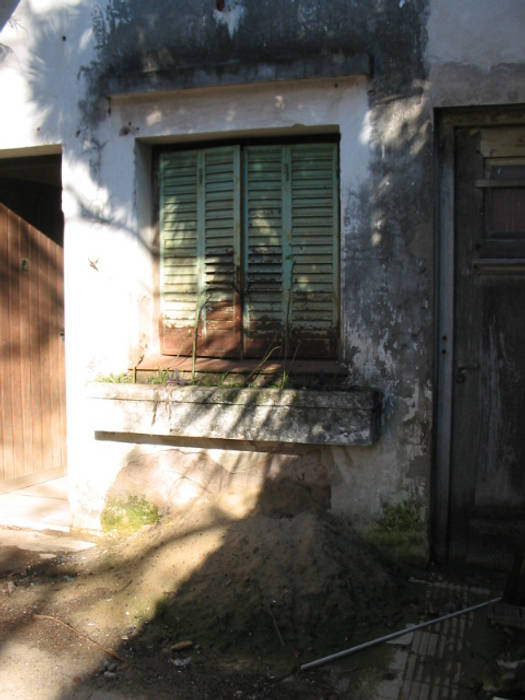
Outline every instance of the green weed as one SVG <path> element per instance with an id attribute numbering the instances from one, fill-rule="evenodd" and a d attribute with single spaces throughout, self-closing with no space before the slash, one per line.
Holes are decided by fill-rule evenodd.
<path id="1" fill-rule="evenodd" d="M 417 564 L 425 564 L 428 555 L 425 523 L 423 519 L 421 509 L 417 504 L 404 502 L 406 503 L 384 504 L 382 517 L 376 521 L 368 533 L 368 539 L 390 559 Z"/>
<path id="2" fill-rule="evenodd" d="M 101 516 L 101 525 L 104 532 L 114 532 L 118 534 L 129 534 L 138 530 L 145 525 L 157 523 L 159 519 L 159 515 L 157 507 L 147 501 L 144 497 L 136 496 L 129 496 L 126 501 L 118 501 L 116 500 L 108 502 Z"/>
<path id="3" fill-rule="evenodd" d="M 132 375 L 129 374 L 129 372 L 123 372 L 119 374 L 115 374 L 111 373 L 105 376 L 97 378 L 96 381 L 104 383 L 134 383 L 134 379 Z"/>

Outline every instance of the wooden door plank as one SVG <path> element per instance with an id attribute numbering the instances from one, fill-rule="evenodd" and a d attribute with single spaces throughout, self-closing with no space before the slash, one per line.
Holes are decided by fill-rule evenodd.
<path id="1" fill-rule="evenodd" d="M 7 401 L 8 393 L 7 384 L 9 380 L 8 365 L 8 351 L 9 347 L 8 338 L 9 329 L 8 324 L 8 302 L 9 290 L 7 232 L 8 217 L 6 208 L 0 204 L 0 480 L 7 479 L 7 466 L 11 458 L 11 452 L 7 441 L 11 438 L 8 434 L 8 406 Z"/>
<path id="2" fill-rule="evenodd" d="M 48 452 L 48 447 L 50 436 L 49 414 L 53 409 L 52 392 L 49 385 L 52 374 L 52 369 L 49 363 L 47 341 L 47 326 L 49 322 L 49 311 L 51 301 L 49 295 L 48 278 L 49 256 L 49 240 L 38 236 L 34 236 L 38 250 L 38 272 L 36 279 L 38 304 L 36 341 L 37 353 L 35 357 L 35 362 L 40 390 L 40 410 L 36 419 L 40 424 L 40 430 L 42 438 L 41 445 L 42 469 L 50 468 Z"/>
<path id="3" fill-rule="evenodd" d="M 525 459 L 525 445 L 520 419 L 525 409 L 525 358 L 523 354 L 525 331 L 519 319 L 525 300 L 524 279 L 510 269 L 506 275 L 486 268 L 481 275 L 479 265 L 488 253 L 484 245 L 487 234 L 484 224 L 485 191 L 475 186 L 487 168 L 482 156 L 498 157 L 506 153 L 509 131 L 515 141 L 519 135 L 525 146 L 525 128 L 509 130 L 500 127 L 491 129 L 461 128 L 456 130 L 455 197 L 455 260 L 454 355 L 452 443 L 451 447 L 450 556 L 454 559 L 479 563 L 490 560 L 499 566 L 512 555 L 513 539 L 517 542 L 523 529 L 522 514 L 525 504 L 525 486 L 522 466 Z M 521 259 L 522 251 L 517 240 L 495 240 L 490 259 Z M 489 137 L 495 148 L 483 149 L 483 140 Z"/>
<path id="4" fill-rule="evenodd" d="M 32 433 L 33 417 L 31 406 L 31 365 L 33 359 L 30 350 L 30 337 L 31 329 L 29 325 L 29 319 L 30 315 L 28 306 L 30 295 L 30 279 L 33 272 L 30 259 L 30 232 L 26 223 L 18 218 L 19 242 L 19 253 L 20 257 L 17 267 L 17 272 L 19 283 L 19 363 L 20 369 L 19 386 L 21 405 L 21 430 L 19 438 L 22 442 L 24 457 L 23 465 L 20 470 L 23 474 L 27 474 L 34 470 Z"/>
<path id="5" fill-rule="evenodd" d="M 472 366 L 479 362 L 477 317 L 478 301 L 478 292 L 473 283 L 470 259 L 472 252 L 472 241 L 477 234 L 479 223 L 478 213 L 481 209 L 481 192 L 473 187 L 473 182 L 482 174 L 483 164 L 479 150 L 480 130 L 462 129 L 456 131 L 455 222 L 455 316 L 454 365 Z M 468 519 L 473 506 L 476 469 L 483 436 L 480 432 L 478 409 L 479 389 L 478 374 L 469 375 L 465 382 L 453 381 L 453 414 L 451 459 L 453 467 L 451 474 L 450 554 L 453 559 L 465 560 L 468 550 Z"/>
<path id="6" fill-rule="evenodd" d="M 65 402 L 65 378 L 64 311 L 64 287 L 63 264 L 63 249 L 55 245 L 55 264 L 57 292 L 56 315 L 56 326 L 54 338 L 57 356 L 57 366 L 56 370 L 57 384 L 57 401 L 59 409 L 57 415 L 58 424 L 57 437 L 57 442 L 59 454 L 59 465 L 64 469 L 66 464 L 66 425 Z"/>
<path id="7" fill-rule="evenodd" d="M 2 304 L 0 311 L 0 333 L 1 345 L 0 368 L 0 481 L 4 484 L 37 481 L 44 475 L 65 473 L 65 379 L 64 354 L 60 331 L 63 327 L 63 259 L 61 247 L 4 206 L 0 204 L 0 258 L 2 265 L 0 284 Z"/>
<path id="8" fill-rule="evenodd" d="M 9 350 L 10 378 L 9 376 L 8 404 L 11 420 L 10 425 L 12 452 L 12 460 L 7 466 L 8 478 L 15 478 L 24 458 L 23 447 L 20 437 L 22 428 L 21 417 L 22 406 L 19 389 L 20 381 L 20 344 L 19 321 L 20 313 L 19 280 L 17 266 L 20 256 L 19 220 L 13 213 L 9 212 L 8 219 L 9 300 L 8 305 L 9 332 L 8 336 Z"/>
<path id="9" fill-rule="evenodd" d="M 31 269 L 28 305 L 29 309 L 29 321 L 30 329 L 28 354 L 32 358 L 31 367 L 31 393 L 29 406 L 33 420 L 33 450 L 34 470 L 40 473 L 45 467 L 43 452 L 43 439 L 42 422 L 40 418 L 45 405 L 43 396 L 42 379 L 40 369 L 40 336 L 42 331 L 39 310 L 40 287 L 39 282 L 39 270 L 41 262 L 41 256 L 39 240 L 35 235 L 30 235 L 29 240 L 30 244 L 29 254 Z"/>
<path id="10" fill-rule="evenodd" d="M 47 410 L 42 412 L 45 462 L 51 469 L 54 465 L 55 457 L 54 453 L 57 428 L 56 414 L 58 409 L 56 398 L 56 384 L 49 382 L 49 378 L 53 377 L 56 370 L 54 354 L 54 348 L 51 336 L 52 327 L 54 323 L 54 312 L 56 300 L 54 267 L 54 258 L 49 239 L 42 243 L 42 251 L 44 255 L 41 280 L 42 287 L 41 296 L 43 303 L 43 315 L 42 319 L 44 331 L 41 336 L 41 346 L 40 350 L 42 385 L 45 389 L 48 405 Z"/>
<path id="11" fill-rule="evenodd" d="M 49 271 L 52 278 L 52 305 L 48 336 L 48 343 L 51 359 L 51 374 L 55 379 L 52 385 L 54 411 L 52 415 L 53 434 L 52 461 L 52 467 L 59 467 L 62 463 L 63 457 L 62 420 L 62 411 L 61 390 L 64 384 L 60 380 L 62 366 L 60 330 L 62 325 L 61 318 L 62 301 L 60 291 L 59 266 L 59 248 L 50 241 L 51 267 Z"/>
<path id="12" fill-rule="evenodd" d="M 452 427 L 454 307 L 454 127 L 445 124 L 440 130 L 439 153 L 439 198 L 438 219 L 436 227 L 439 232 L 438 260 L 437 262 L 439 293 L 438 343 L 436 343 L 438 378 L 436 414 L 435 459 L 432 486 L 432 555 L 439 563 L 444 563 L 448 556 L 449 532 L 450 482 L 450 458 Z"/>

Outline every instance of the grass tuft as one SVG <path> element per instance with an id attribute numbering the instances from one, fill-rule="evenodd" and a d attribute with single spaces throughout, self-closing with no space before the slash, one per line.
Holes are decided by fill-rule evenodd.
<path id="1" fill-rule="evenodd" d="M 159 521 L 159 513 L 156 506 L 148 502 L 145 498 L 137 496 L 131 496 L 125 501 L 110 501 L 106 506 L 101 516 L 101 525 L 104 532 L 112 532 L 119 535 L 130 534 L 149 524 L 153 524 Z"/>

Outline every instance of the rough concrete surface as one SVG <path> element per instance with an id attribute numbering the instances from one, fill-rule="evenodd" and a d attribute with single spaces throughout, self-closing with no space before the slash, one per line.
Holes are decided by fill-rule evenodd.
<path id="1" fill-rule="evenodd" d="M 79 552 L 94 546 L 92 542 L 70 534 L 71 515 L 67 493 L 67 478 L 58 478 L 0 494 L 0 573 L 8 573 L 56 556 L 59 553 Z"/>

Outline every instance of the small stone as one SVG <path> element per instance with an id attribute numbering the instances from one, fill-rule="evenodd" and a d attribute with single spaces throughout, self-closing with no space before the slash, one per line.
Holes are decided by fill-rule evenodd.
<path id="1" fill-rule="evenodd" d="M 496 662 L 501 668 L 511 670 L 517 670 L 520 666 L 525 664 L 525 660 L 508 661 L 497 659 Z"/>
<path id="2" fill-rule="evenodd" d="M 182 640 L 172 645 L 171 649 L 173 650 L 171 651 L 181 651 L 187 649 L 192 648 L 194 645 L 193 641 L 189 640 Z"/>
<path id="3" fill-rule="evenodd" d="M 108 670 L 104 672 L 103 676 L 108 679 L 112 679 L 116 678 L 117 674 L 113 671 L 110 671 Z"/>
<path id="4" fill-rule="evenodd" d="M 183 668 L 187 666 L 188 666 L 191 661 L 191 657 L 187 657 L 183 659 L 172 659 L 168 660 L 174 665 L 179 668 Z"/>
<path id="5" fill-rule="evenodd" d="M 7 594 L 10 595 L 14 592 L 15 588 L 15 585 L 13 581 L 9 580 L 8 582 L 7 580 Z"/>

